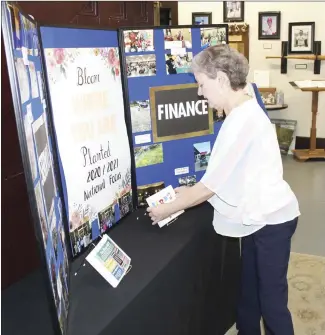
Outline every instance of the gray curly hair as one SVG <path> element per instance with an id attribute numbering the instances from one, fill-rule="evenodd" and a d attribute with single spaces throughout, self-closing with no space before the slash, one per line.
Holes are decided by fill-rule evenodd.
<path id="1" fill-rule="evenodd" d="M 217 72 L 220 71 L 224 72 L 228 77 L 230 82 L 231 88 L 234 90 L 242 89 L 247 85 L 246 80 L 249 70 L 249 66 L 248 61 L 245 57 L 235 49 L 228 46 L 230 45 L 220 44 L 222 45 L 212 46 L 202 51 L 193 58 L 191 68 L 192 72 L 196 72 L 203 73 L 214 80 L 217 76 Z"/>

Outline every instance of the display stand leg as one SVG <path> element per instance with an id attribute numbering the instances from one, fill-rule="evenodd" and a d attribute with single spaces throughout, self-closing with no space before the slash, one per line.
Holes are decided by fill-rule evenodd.
<path id="1" fill-rule="evenodd" d="M 310 132 L 310 148 L 308 149 L 297 150 L 293 150 L 293 153 L 295 157 L 298 161 L 303 162 L 309 159 L 314 158 L 325 158 L 325 150 L 323 149 L 317 149 L 316 147 L 317 129 L 317 124 L 318 102 L 318 96 L 319 92 L 317 91 L 313 91 L 312 94 L 312 122 Z"/>

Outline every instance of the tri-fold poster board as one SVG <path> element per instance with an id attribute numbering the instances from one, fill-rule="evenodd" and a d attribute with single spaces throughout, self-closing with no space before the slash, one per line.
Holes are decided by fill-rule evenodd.
<path id="1" fill-rule="evenodd" d="M 22 13 L 14 3 L 2 2 L 2 27 L 17 126 L 36 234 L 46 266 L 54 325 L 57 333 L 68 334 L 69 288 L 69 267 L 71 259 L 81 254 L 92 243 L 138 206 L 145 204 L 147 198 L 167 186 L 192 185 L 202 177 L 207 166 L 212 148 L 221 124 L 215 121 L 206 100 L 198 96 L 195 78 L 190 72 L 191 58 L 208 46 L 228 42 L 228 25 L 221 25 L 136 28 L 116 30 L 73 27 L 39 27 L 31 17 Z"/>

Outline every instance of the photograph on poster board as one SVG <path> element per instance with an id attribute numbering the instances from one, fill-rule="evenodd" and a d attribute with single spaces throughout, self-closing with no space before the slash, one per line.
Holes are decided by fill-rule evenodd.
<path id="1" fill-rule="evenodd" d="M 214 28 L 202 28 L 200 29 L 201 35 L 201 47 L 204 48 L 221 44 L 226 44 L 226 28 L 224 27 L 218 28 L 212 27 Z"/>
<path id="2" fill-rule="evenodd" d="M 128 56 L 126 58 L 127 76 L 129 77 L 133 77 L 152 76 L 156 75 L 156 57 L 153 53 L 148 55 L 144 55 Z"/>
<path id="3" fill-rule="evenodd" d="M 127 30 L 123 32 L 124 36 L 124 45 L 125 51 L 126 53 L 133 52 L 137 52 L 154 51 L 153 30 Z"/>
<path id="4" fill-rule="evenodd" d="M 163 181 L 159 182 L 150 184 L 142 185 L 137 187 L 138 199 L 138 206 L 142 207 L 147 206 L 147 204 L 146 199 L 150 196 L 156 193 L 165 188 L 165 185 Z"/>
<path id="5" fill-rule="evenodd" d="M 115 212 L 119 213 L 118 206 L 121 197 L 131 191 L 131 161 L 129 145 L 124 115 L 124 105 L 118 48 L 114 47 L 105 48 L 86 48 L 48 49 L 44 50 L 46 61 L 54 123 L 56 134 L 57 144 L 62 166 L 62 171 L 66 184 L 65 196 L 67 203 L 67 208 L 71 241 L 74 256 L 80 252 L 91 243 L 92 239 L 98 238 L 99 226 L 98 214 L 109 206 L 115 204 Z M 129 56 L 138 58 L 145 56 Z M 65 96 L 64 102 L 61 95 Z"/>
<path id="6" fill-rule="evenodd" d="M 71 225 L 70 228 L 70 236 L 72 247 L 74 254 L 77 254 L 84 250 L 91 242 L 93 238 L 92 237 L 92 231 L 91 226 L 89 221 L 86 221 L 86 222 L 82 224 L 77 228 L 73 230 L 71 230 Z"/>
<path id="7" fill-rule="evenodd" d="M 53 256 L 54 255 L 50 255 L 49 270 L 48 268 L 51 282 L 52 289 L 53 291 L 54 299 L 56 307 L 60 306 L 59 305 L 59 298 L 57 286 L 56 269 L 55 260 Z"/>
<path id="8" fill-rule="evenodd" d="M 58 237 L 57 222 L 57 218 L 55 212 L 54 210 L 51 219 L 50 224 L 50 228 L 52 244 L 54 252 L 55 258 L 56 260 L 58 257 L 58 241 L 59 235 Z"/>
<path id="9" fill-rule="evenodd" d="M 163 163 L 164 160 L 163 155 L 163 149 L 162 144 L 151 144 L 153 145 L 149 145 L 137 147 L 134 148 L 134 152 L 136 165 L 136 168 L 148 166 Z"/>
<path id="10" fill-rule="evenodd" d="M 35 72 L 37 73 L 37 80 L 39 92 L 41 101 L 43 101 L 44 97 L 45 88 L 43 79 L 41 75 L 40 71 Z"/>
<path id="11" fill-rule="evenodd" d="M 166 67 L 166 73 L 170 75 L 171 74 L 189 73 L 192 60 L 193 59 L 192 52 L 185 52 L 184 54 L 180 54 L 176 55 L 168 54 L 165 55 Z"/>
<path id="12" fill-rule="evenodd" d="M 179 177 L 178 180 L 179 186 L 192 186 L 196 184 L 196 175 L 191 175 L 189 176 Z"/>
<path id="13" fill-rule="evenodd" d="M 41 228 L 44 244 L 44 248 L 46 249 L 48 237 L 48 232 L 49 234 L 46 218 L 45 209 L 44 207 L 40 182 L 38 182 L 35 187 L 34 189 L 37 206 L 39 218 L 40 220 Z"/>
<path id="14" fill-rule="evenodd" d="M 186 48 L 191 49 L 192 45 L 191 28 L 184 28 L 176 29 L 178 28 L 174 29 L 164 29 L 164 31 L 165 49 L 182 48 Z"/>
<path id="15" fill-rule="evenodd" d="M 101 234 L 105 233 L 107 229 L 112 227 L 115 222 L 115 206 L 116 205 L 112 204 L 100 212 L 98 214 L 99 221 L 100 231 Z"/>
<path id="16" fill-rule="evenodd" d="M 23 39 L 23 45 L 28 45 L 28 53 L 29 55 L 33 55 L 34 45 L 35 41 L 34 39 L 34 35 L 36 35 L 36 25 L 29 19 L 20 13 L 19 16 L 20 16 L 21 24 L 21 31 Z"/>
<path id="17" fill-rule="evenodd" d="M 30 61 L 28 66 L 30 75 L 31 88 L 32 94 L 32 98 L 36 98 L 39 97 L 38 86 L 37 73 L 36 75 L 35 65 L 34 63 Z"/>
<path id="18" fill-rule="evenodd" d="M 226 116 L 226 115 L 223 110 L 221 111 L 214 109 L 213 110 L 213 118 L 214 122 L 221 122 L 225 120 Z"/>
<path id="19" fill-rule="evenodd" d="M 20 22 L 19 11 L 17 7 L 15 6 L 7 6 L 8 14 L 10 14 L 6 17 L 8 17 L 11 30 L 11 38 L 13 45 L 14 49 L 20 50 L 22 45 Z"/>
<path id="20" fill-rule="evenodd" d="M 149 131 L 151 130 L 151 116 L 149 100 L 144 100 L 140 101 L 131 101 L 130 104 L 131 117 L 132 127 L 132 133 L 136 133 L 140 132 Z"/>
<path id="21" fill-rule="evenodd" d="M 26 114 L 24 117 L 24 125 L 26 138 L 28 153 L 32 176 L 34 182 L 37 176 L 37 163 L 35 150 L 33 137 L 32 124 L 34 120 L 32 112 L 32 107 L 29 103 L 26 107 Z"/>
<path id="22" fill-rule="evenodd" d="M 19 84 L 20 94 L 21 99 L 23 104 L 29 100 L 30 98 L 29 79 L 27 71 L 27 69 L 22 58 L 16 58 L 15 61 L 16 70 Z"/>
<path id="23" fill-rule="evenodd" d="M 195 143 L 193 146 L 194 150 L 194 155 L 195 171 L 203 171 L 207 169 L 208 164 L 211 153 L 211 143 L 209 142 L 203 142 L 199 143 Z"/>
<path id="24" fill-rule="evenodd" d="M 198 89 L 198 84 L 182 84 L 178 85 L 150 87 L 150 103 L 152 123 L 153 141 L 158 142 L 167 141 L 212 134 L 214 130 L 213 127 L 213 117 L 212 112 L 209 108 L 208 101 L 197 95 Z"/>
<path id="25" fill-rule="evenodd" d="M 54 198 L 56 194 L 54 182 L 53 168 L 52 164 L 50 151 L 48 142 L 48 138 L 44 121 L 44 114 L 33 123 L 33 128 L 34 138 L 38 159 L 38 164 L 43 191 L 46 207 L 48 217 L 51 217 L 54 206 Z"/>

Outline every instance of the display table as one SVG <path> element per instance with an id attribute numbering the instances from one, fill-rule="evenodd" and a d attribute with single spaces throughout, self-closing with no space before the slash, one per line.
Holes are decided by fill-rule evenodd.
<path id="1" fill-rule="evenodd" d="M 162 228 L 153 225 L 143 209 L 136 211 L 123 220 L 120 224 L 108 234 L 132 259 L 132 269 L 115 290 L 87 263 L 79 270 L 77 276 L 71 276 L 71 295 L 68 334 L 73 335 L 154 335 L 199 335 L 224 335 L 235 321 L 235 309 L 240 267 L 240 259 L 239 240 L 223 237 L 215 233 L 212 224 L 213 210 L 208 203 L 183 213 L 172 225 Z M 79 268 L 82 259 L 76 259 L 73 271 Z"/>

